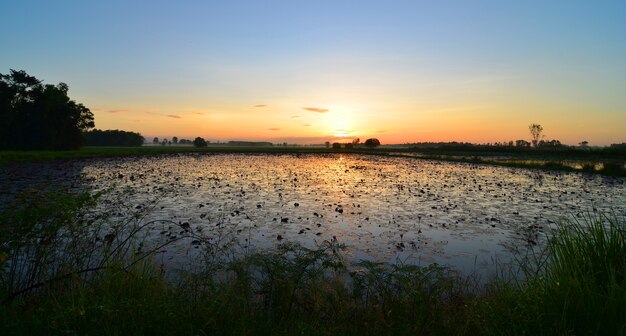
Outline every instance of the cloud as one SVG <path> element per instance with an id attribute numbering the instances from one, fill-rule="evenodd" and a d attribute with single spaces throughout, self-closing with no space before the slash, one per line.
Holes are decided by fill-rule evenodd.
<path id="1" fill-rule="evenodd" d="M 204 113 L 200 112 L 192 112 L 193 114 L 200 115 L 204 115 Z"/>
<path id="2" fill-rule="evenodd" d="M 265 107 L 268 105 L 262 104 L 257 104 L 259 105 L 254 105 L 254 107 L 259 108 Z"/>
<path id="3" fill-rule="evenodd" d="M 127 112 L 130 110 L 126 109 L 112 109 L 114 110 L 109 110 L 106 112 L 113 113 L 118 113 Z"/>
<path id="4" fill-rule="evenodd" d="M 304 124 L 301 126 L 308 127 L 313 126 L 310 124 Z"/>
<path id="5" fill-rule="evenodd" d="M 300 118 L 300 116 L 296 115 L 290 117 L 293 119 Z"/>
<path id="6" fill-rule="evenodd" d="M 268 128 L 268 130 L 274 131 L 278 131 L 281 129 L 279 128 Z"/>
<path id="7" fill-rule="evenodd" d="M 165 115 L 168 117 L 173 118 L 180 119 L 181 117 L 177 115 Z"/>
<path id="8" fill-rule="evenodd" d="M 329 112 L 329 109 L 313 107 L 303 107 L 302 109 L 312 112 L 319 113 L 324 113 Z"/>

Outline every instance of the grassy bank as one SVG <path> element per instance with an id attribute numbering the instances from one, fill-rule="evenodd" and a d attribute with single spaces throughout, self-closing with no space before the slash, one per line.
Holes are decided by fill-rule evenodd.
<path id="1" fill-rule="evenodd" d="M 198 273 L 181 275 L 178 281 L 170 281 L 149 256 L 159 247 L 141 247 L 135 238 L 148 224 L 139 217 L 130 219 L 124 226 L 113 228 L 96 225 L 101 218 L 90 217 L 88 210 L 95 200 L 91 197 L 33 193 L 2 215 L 0 242 L 0 325 L 4 335 L 17 334 L 263 334 L 458 335 L 563 335 L 617 335 L 626 333 L 626 224 L 623 219 L 602 215 L 564 221 L 549 240 L 545 254 L 538 252 L 535 259 L 520 259 L 525 281 L 493 281 L 483 288 L 443 266 L 388 265 L 364 262 L 348 266 L 342 256 L 342 246 L 329 240 L 313 250 L 285 243 L 278 251 L 266 251 L 225 262 L 206 259 L 203 269 Z M 178 239 L 195 239 L 207 252 L 211 252 L 211 243 L 185 224 L 179 227 L 186 232 Z"/>

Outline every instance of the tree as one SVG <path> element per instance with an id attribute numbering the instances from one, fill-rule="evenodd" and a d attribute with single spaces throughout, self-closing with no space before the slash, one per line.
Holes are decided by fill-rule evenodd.
<path id="1" fill-rule="evenodd" d="M 178 139 L 175 135 L 172 139 L 172 143 L 174 144 L 178 144 Z"/>
<path id="2" fill-rule="evenodd" d="M 360 138 L 356 138 L 352 140 L 352 145 L 354 146 L 358 146 L 360 143 Z"/>
<path id="3" fill-rule="evenodd" d="M 374 148 L 380 146 L 380 142 L 378 139 L 374 138 L 369 138 L 371 139 L 367 139 L 364 143 L 365 146 L 369 148 Z"/>
<path id="4" fill-rule="evenodd" d="M 582 148 L 586 148 L 588 146 L 589 142 L 585 140 L 583 142 L 582 140 L 579 144 L 580 147 Z"/>
<path id="5" fill-rule="evenodd" d="M 82 104 L 71 100 L 68 96 L 69 86 L 63 82 L 56 85 L 49 84 L 43 85 L 41 81 L 23 71 L 10 70 L 8 75 L 0 74 L 0 149 L 50 149 L 54 150 L 77 149 L 83 144 L 83 132 L 95 127 L 93 113 Z"/>
<path id="6" fill-rule="evenodd" d="M 153 144 L 159 144 L 160 142 L 158 137 L 154 137 L 153 140 Z"/>
<path id="7" fill-rule="evenodd" d="M 329 141 L 327 141 L 326 140 L 325 145 L 326 148 L 330 148 L 331 145 Z"/>
<path id="8" fill-rule="evenodd" d="M 332 148 L 335 149 L 340 149 L 341 147 L 341 143 L 335 142 L 333 143 L 332 144 Z"/>
<path id="9" fill-rule="evenodd" d="M 193 142 L 194 147 L 200 148 L 201 147 L 207 147 L 207 143 L 204 139 L 200 137 L 196 137 Z"/>
<path id="10" fill-rule="evenodd" d="M 531 134 L 532 138 L 532 143 L 534 147 L 538 147 L 538 142 L 541 137 L 541 133 L 543 132 L 543 128 L 541 125 L 532 123 L 534 124 L 529 125 L 529 130 Z"/>
<path id="11" fill-rule="evenodd" d="M 515 142 L 515 146 L 518 147 L 530 147 L 530 143 L 528 141 L 524 140 L 516 140 Z"/>
<path id="12" fill-rule="evenodd" d="M 89 146 L 142 146 L 144 139 L 139 133 L 116 130 L 101 130 L 95 129 L 85 133 L 85 143 Z"/>

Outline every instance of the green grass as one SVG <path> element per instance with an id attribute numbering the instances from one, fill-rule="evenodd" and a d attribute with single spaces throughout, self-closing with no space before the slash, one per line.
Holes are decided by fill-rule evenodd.
<path id="1" fill-rule="evenodd" d="M 314 250 L 284 243 L 278 250 L 261 252 L 229 261 L 215 262 L 208 259 L 202 272 L 181 275 L 180 281 L 171 281 L 149 258 L 153 250 L 140 253 L 133 238 L 148 224 L 135 216 L 107 243 L 96 239 L 111 231 L 90 221 L 81 222 L 93 203 L 93 197 L 35 193 L 27 195 L 0 217 L 0 323 L 3 335 L 42 334 L 98 334 L 325 335 L 616 335 L 626 334 L 626 224 L 624 219 L 602 214 L 591 214 L 581 219 L 564 220 L 551 235 L 544 252 L 538 258 L 520 259 L 520 267 L 528 272 L 523 277 L 507 281 L 495 280 L 480 289 L 470 278 L 462 277 L 449 268 L 434 264 L 426 267 L 411 265 L 364 262 L 348 265 L 342 257 L 343 246 L 329 240 Z M 186 237 L 202 240 L 191 230 Z"/>

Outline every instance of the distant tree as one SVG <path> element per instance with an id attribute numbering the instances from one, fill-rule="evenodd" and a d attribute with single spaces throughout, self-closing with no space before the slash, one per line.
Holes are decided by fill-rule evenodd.
<path id="1" fill-rule="evenodd" d="M 101 130 L 95 129 L 84 133 L 85 140 L 85 144 L 89 146 L 143 146 L 144 138 L 139 133 L 116 130 Z"/>
<path id="2" fill-rule="evenodd" d="M 356 138 L 352 140 L 352 144 L 355 146 L 358 146 L 360 143 L 360 138 Z"/>
<path id="3" fill-rule="evenodd" d="M 172 143 L 174 144 L 178 144 L 178 140 L 179 141 L 177 137 L 175 135 L 172 139 Z"/>
<path id="4" fill-rule="evenodd" d="M 352 149 L 354 148 L 354 144 L 352 142 L 350 143 L 345 143 L 344 146 L 345 149 Z"/>
<path id="5" fill-rule="evenodd" d="M 160 142 L 158 137 L 154 137 L 153 140 L 153 144 L 159 144 Z"/>
<path id="6" fill-rule="evenodd" d="M 515 146 L 518 147 L 530 147 L 530 142 L 529 142 L 525 140 L 516 140 L 515 142 Z"/>
<path id="7" fill-rule="evenodd" d="M 531 134 L 533 147 L 537 147 L 538 146 L 538 142 L 541 137 L 541 133 L 543 132 L 543 128 L 541 125 L 532 123 L 534 124 L 529 125 L 529 130 Z"/>
<path id="8" fill-rule="evenodd" d="M 85 106 L 70 99 L 67 94 L 69 89 L 68 84 L 60 83 L 56 86 L 49 84 L 43 85 L 41 81 L 23 71 L 10 70 L 8 75 L 0 74 L 0 149 L 45 149 L 58 150 L 79 148 L 84 143 L 83 132 L 95 127 L 92 112 Z"/>
<path id="9" fill-rule="evenodd" d="M 194 143 L 190 140 L 186 139 L 181 139 L 177 142 L 180 144 L 189 145 Z"/>
<path id="10" fill-rule="evenodd" d="M 332 148 L 335 149 L 340 149 L 341 147 L 341 143 L 335 142 L 333 143 L 332 144 Z"/>
<path id="11" fill-rule="evenodd" d="M 547 141 L 541 140 L 537 145 L 537 147 L 542 148 L 550 149 L 554 149 L 564 147 L 559 140 L 551 140 Z"/>
<path id="12" fill-rule="evenodd" d="M 579 145 L 581 148 L 585 148 L 588 147 L 589 142 L 585 140 L 583 142 L 582 140 L 579 144 Z"/>
<path id="13" fill-rule="evenodd" d="M 194 146 L 199 148 L 202 147 L 207 147 L 207 143 L 204 139 L 200 137 L 196 137 L 193 142 L 193 144 Z"/>
<path id="14" fill-rule="evenodd" d="M 370 148 L 374 148 L 380 146 L 380 142 L 378 139 L 374 138 L 369 138 L 371 139 L 367 139 L 364 143 L 365 146 Z"/>
<path id="15" fill-rule="evenodd" d="M 329 141 L 326 141 L 325 143 L 325 147 L 328 148 L 330 148 L 331 144 Z"/>

